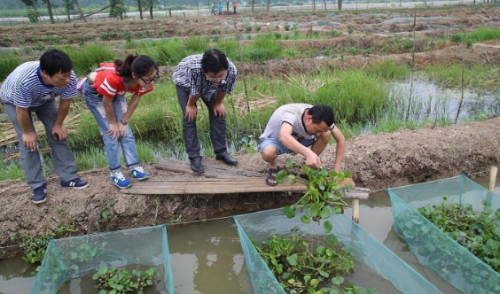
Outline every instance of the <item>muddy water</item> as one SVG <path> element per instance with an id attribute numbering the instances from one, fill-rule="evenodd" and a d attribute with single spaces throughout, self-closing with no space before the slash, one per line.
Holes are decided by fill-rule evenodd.
<path id="1" fill-rule="evenodd" d="M 478 88 L 473 89 L 469 88 L 464 88 L 463 99 L 461 90 L 457 88 L 449 89 L 441 87 L 431 82 L 421 79 L 416 79 L 412 84 L 409 80 L 390 84 L 390 94 L 399 97 L 405 97 L 405 105 L 401 105 L 404 109 L 408 109 L 408 103 L 411 99 L 410 116 L 410 120 L 418 122 L 425 120 L 444 119 L 454 122 L 459 108 L 459 122 L 480 117 L 488 117 L 492 115 L 497 115 L 500 111 L 500 88 L 495 90 L 485 91 Z M 460 107 L 460 101 L 462 101 L 462 105 Z"/>
<path id="2" fill-rule="evenodd" d="M 180 294 L 218 294 L 223 293 L 240 294 L 248 294 L 252 293 L 251 283 L 245 266 L 244 259 L 235 225 L 231 218 L 213 221 L 168 227 L 169 242 L 176 292 Z M 422 267 L 394 231 L 390 201 L 387 193 L 382 191 L 370 195 L 370 199 L 360 203 L 360 224 L 404 260 L 440 289 L 443 293 L 456 294 L 460 293 L 429 270 Z M 20 258 L 0 261 L 0 294 L 16 294 L 29 293 L 35 278 L 29 274 L 35 269 L 26 267 L 24 263 Z M 366 286 L 364 282 L 369 281 L 384 289 L 384 294 L 400 293 L 380 279 L 374 279 L 371 271 L 358 264 L 358 270 L 354 280 Z M 70 281 L 59 293 L 98 293 L 93 287 L 93 282 L 88 279 Z M 488 177 L 474 179 L 483 185 L 487 186 Z M 166 293 L 161 289 L 153 289 L 148 293 Z M 496 187 L 496 193 L 500 195 L 500 187 Z M 347 209 L 346 214 L 350 215 L 351 210 Z M 500 184 L 500 179 L 496 183 Z"/>

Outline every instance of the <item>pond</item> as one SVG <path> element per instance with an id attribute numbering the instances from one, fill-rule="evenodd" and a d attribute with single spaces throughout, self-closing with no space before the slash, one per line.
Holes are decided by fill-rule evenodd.
<path id="1" fill-rule="evenodd" d="M 252 294 L 251 284 L 245 264 L 244 258 L 235 224 L 231 218 L 224 218 L 218 220 L 171 226 L 168 230 L 169 243 L 176 293 L 183 294 L 210 294 L 231 293 Z M 460 293 L 432 272 L 422 267 L 394 231 L 390 199 L 385 191 L 371 193 L 369 200 L 360 201 L 360 224 L 390 249 L 438 287 L 443 293 L 450 294 Z M 0 260 L 0 294 L 16 294 L 29 293 L 34 283 L 34 278 L 31 274 L 35 268 L 28 268 L 20 257 L 6 260 Z M 84 279 L 73 281 L 58 293 L 98 293 L 93 283 Z M 355 280 L 363 280 L 363 275 L 371 274 L 361 268 Z M 488 185 L 488 177 L 474 179 L 484 186 Z M 500 186 L 494 191 L 500 195 Z M 345 213 L 350 215 L 351 209 L 346 209 Z M 149 293 L 165 293 L 160 290 Z"/>

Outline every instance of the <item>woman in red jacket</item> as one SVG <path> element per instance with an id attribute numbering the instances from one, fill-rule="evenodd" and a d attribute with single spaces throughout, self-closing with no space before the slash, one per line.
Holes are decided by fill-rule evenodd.
<path id="1" fill-rule="evenodd" d="M 86 103 L 96 120 L 105 145 L 105 152 L 108 162 L 113 184 L 122 189 L 129 188 L 132 184 L 130 180 L 124 176 L 121 170 L 119 151 L 120 144 L 125 159 L 126 165 L 130 168 L 132 177 L 138 180 L 144 180 L 149 178 L 149 174 L 139 165 L 136 143 L 132 132 L 127 125 L 142 96 L 152 91 L 159 77 L 157 64 L 149 57 L 144 55 L 137 56 L 129 55 L 124 61 L 118 60 L 113 63 L 101 63 L 99 68 L 94 71 L 89 75 L 83 91 Z M 126 92 L 132 93 L 132 97 L 128 106 L 125 97 Z"/>

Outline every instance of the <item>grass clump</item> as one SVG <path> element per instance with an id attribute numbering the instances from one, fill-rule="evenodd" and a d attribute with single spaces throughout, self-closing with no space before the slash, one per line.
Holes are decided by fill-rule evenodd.
<path id="1" fill-rule="evenodd" d="M 74 70 L 78 76 L 83 76 L 87 74 L 91 71 L 98 67 L 100 63 L 105 62 L 113 62 L 115 59 L 115 53 L 108 48 L 93 44 L 91 45 L 85 45 L 78 48 L 67 47 L 63 48 L 63 51 L 68 54 L 72 61 Z"/>
<path id="2" fill-rule="evenodd" d="M 480 28 L 474 31 L 470 32 L 466 34 L 466 39 L 471 41 L 474 42 L 481 42 L 489 40 L 499 40 L 500 38 L 500 29 L 498 28 L 491 28 L 483 27 L 485 28 Z"/>
<path id="3" fill-rule="evenodd" d="M 307 102 L 313 104 L 325 104 L 329 105 L 335 110 L 336 118 L 340 120 L 345 119 L 350 123 L 361 122 L 375 121 L 378 116 L 382 114 L 387 100 L 387 93 L 379 79 L 367 75 L 361 71 L 357 70 L 344 72 L 333 80 L 327 80 L 324 86 L 320 87 L 312 96 L 312 101 Z"/>
<path id="4" fill-rule="evenodd" d="M 14 53 L 1 53 L 0 56 L 0 81 L 1 81 L 5 80 L 10 73 L 18 66 L 24 62 L 24 61 L 21 57 Z"/>
<path id="5" fill-rule="evenodd" d="M 6 163 L 5 164 L 3 160 L 0 160 L 0 170 L 2 170 L 2 173 L 0 173 L 0 181 L 7 180 L 16 179 L 20 179 L 20 180 L 24 179 L 25 175 L 23 170 L 20 165 L 19 165 L 14 162 Z"/>
<path id="6" fill-rule="evenodd" d="M 491 89 L 494 89 L 500 85 L 500 69 L 498 66 L 478 65 L 471 66 L 465 66 L 464 79 L 464 85 L 467 87 L 479 87 Z M 462 72 L 462 68 L 461 64 L 455 64 L 450 66 L 443 66 L 439 65 L 429 66 L 424 69 L 429 79 L 438 84 L 445 87 L 453 88 L 461 86 Z"/>
<path id="7" fill-rule="evenodd" d="M 283 46 L 278 43 L 274 38 L 270 37 L 263 37 L 257 39 L 251 43 L 248 47 L 244 48 L 244 55 L 246 61 L 263 61 L 278 58 L 282 56 Z"/>
<path id="8" fill-rule="evenodd" d="M 383 62 L 370 65 L 366 68 L 365 72 L 370 76 L 381 78 L 389 80 L 399 79 L 403 79 L 411 72 L 409 68 L 404 64 L 398 65 L 393 61 L 386 61 L 388 62 Z"/>

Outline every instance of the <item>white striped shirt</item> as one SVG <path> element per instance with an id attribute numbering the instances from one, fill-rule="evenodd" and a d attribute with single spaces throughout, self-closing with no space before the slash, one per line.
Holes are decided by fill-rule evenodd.
<path id="1" fill-rule="evenodd" d="M 54 100 L 58 95 L 63 99 L 70 99 L 77 96 L 77 91 L 76 87 L 77 83 L 74 71 L 72 71 L 69 84 L 65 88 L 61 88 L 44 84 L 40 74 L 39 60 L 24 63 L 19 66 L 9 75 L 0 88 L 0 96 L 3 101 L 22 108 L 36 107 L 40 106 L 49 101 Z"/>

